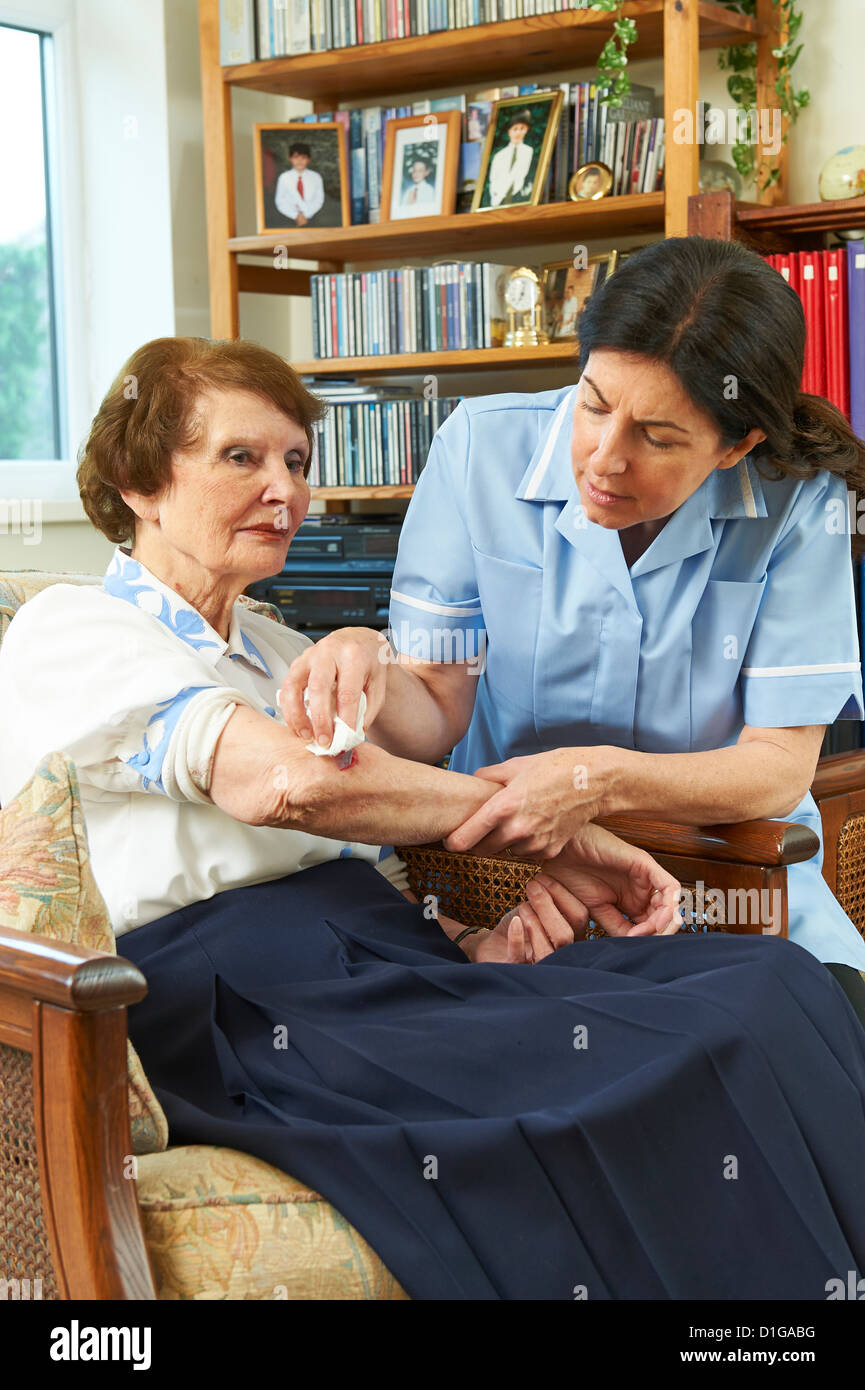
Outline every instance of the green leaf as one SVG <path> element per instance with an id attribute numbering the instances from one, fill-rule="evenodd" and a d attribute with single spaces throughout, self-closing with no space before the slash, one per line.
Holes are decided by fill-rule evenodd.
<path id="1" fill-rule="evenodd" d="M 614 31 L 624 43 L 629 44 L 634 43 L 638 37 L 638 31 L 634 20 L 630 18 L 618 19 L 614 24 Z"/>

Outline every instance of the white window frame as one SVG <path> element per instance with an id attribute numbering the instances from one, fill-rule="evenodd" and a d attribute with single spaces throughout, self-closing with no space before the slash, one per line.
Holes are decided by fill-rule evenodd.
<path id="1" fill-rule="evenodd" d="M 46 65 L 46 111 L 55 126 L 48 141 L 52 207 L 55 212 L 52 242 L 58 366 L 57 389 L 64 457 L 49 461 L 0 459 L 0 499 L 38 500 L 43 521 L 86 520 L 76 485 L 77 452 L 101 398 L 128 353 L 150 338 L 175 332 L 165 58 L 164 18 L 161 0 L 0 0 L 0 23 L 52 34 L 53 62 Z M 115 40 L 143 32 L 147 34 L 146 73 L 140 85 L 125 52 L 118 53 L 118 69 L 127 68 L 131 103 L 145 131 L 148 174 L 152 176 L 143 216 L 126 186 L 112 226 L 94 221 L 110 200 L 119 170 L 106 167 L 102 150 L 88 147 L 93 139 L 93 92 L 82 93 L 82 85 L 101 80 Z M 106 264 L 105 246 L 119 244 L 135 279 L 128 303 L 118 297 L 117 260 Z M 115 91 L 108 120 L 122 121 Z M 95 190 L 100 197 L 99 208 L 87 204 Z M 148 292 L 134 292 L 144 275 Z"/>

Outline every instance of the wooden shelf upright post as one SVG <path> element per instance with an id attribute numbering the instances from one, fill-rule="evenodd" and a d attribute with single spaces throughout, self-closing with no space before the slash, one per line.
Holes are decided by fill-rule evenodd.
<path id="1" fill-rule="evenodd" d="M 687 235 L 688 215 L 688 198 L 699 191 L 699 161 L 701 148 L 696 139 L 697 104 L 699 93 L 699 0 L 664 0 L 664 72 L 665 156 L 665 233 L 666 237 Z M 693 139 L 679 142 L 674 138 L 678 123 L 676 112 L 691 112 Z"/>
<path id="2" fill-rule="evenodd" d="M 211 313 L 210 335 L 217 339 L 233 339 L 239 337 L 238 282 L 237 258 L 229 251 L 227 240 L 236 234 L 235 187 L 232 118 L 231 85 L 223 80 L 220 56 L 219 0 L 199 0 L 200 50 L 202 85 L 208 260 Z"/>

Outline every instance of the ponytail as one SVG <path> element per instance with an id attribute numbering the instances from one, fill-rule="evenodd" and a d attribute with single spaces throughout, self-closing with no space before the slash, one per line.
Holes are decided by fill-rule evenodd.
<path id="1" fill-rule="evenodd" d="M 858 557 L 865 554 L 865 535 L 860 535 L 856 526 L 860 499 L 865 514 L 865 443 L 855 434 L 845 416 L 834 404 L 822 397 L 799 392 L 793 410 L 789 446 L 781 450 L 771 448 L 769 440 L 752 450 L 752 456 L 758 464 L 766 461 L 775 467 L 777 477 L 784 475 L 802 478 L 813 478 L 819 470 L 825 470 L 845 480 L 851 496 L 851 525 L 853 554 Z"/>

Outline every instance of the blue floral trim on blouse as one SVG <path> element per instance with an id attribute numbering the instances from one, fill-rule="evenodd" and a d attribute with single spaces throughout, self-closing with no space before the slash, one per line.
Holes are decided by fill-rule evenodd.
<path id="1" fill-rule="evenodd" d="M 204 619 L 189 605 L 179 607 L 173 617 L 167 598 L 150 582 L 142 566 L 132 558 L 117 550 L 104 576 L 103 587 L 108 593 L 131 603 L 156 617 L 173 632 L 196 651 L 206 647 L 218 649 L 220 644 L 204 636 L 207 626 Z M 159 612 L 150 604 L 140 602 L 141 596 L 146 593 L 156 595 L 160 603 Z"/>
<path id="2" fill-rule="evenodd" d="M 225 643 L 205 635 L 214 631 L 195 609 L 178 595 L 174 611 L 168 597 L 152 582 L 153 578 L 143 566 L 118 547 L 106 571 L 102 585 L 105 591 L 132 604 L 155 617 L 177 636 L 196 651 L 209 648 L 224 654 Z M 245 659 L 273 680 L 273 675 L 260 652 L 238 623 L 237 627 L 246 654 L 230 652 L 231 659 Z M 152 599 L 142 601 L 142 595 L 154 595 L 159 605 Z"/>
<path id="3" fill-rule="evenodd" d="M 182 714 L 194 696 L 203 690 L 216 688 L 211 686 L 186 687 L 176 695 L 158 704 L 156 712 L 149 720 L 145 732 L 141 751 L 123 761 L 140 774 L 144 791 L 148 790 L 152 785 L 154 789 L 167 795 L 162 780 L 163 763 L 173 733 Z"/>
<path id="4" fill-rule="evenodd" d="M 255 665 L 259 666 L 269 678 L 273 679 L 272 673 L 255 645 L 242 628 L 240 628 L 240 636 L 247 653 L 247 658 Z M 240 653 L 233 653 L 232 657 L 239 657 Z"/>

